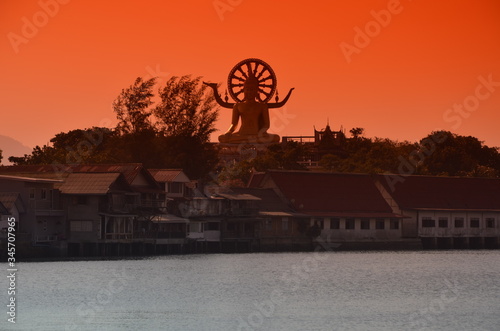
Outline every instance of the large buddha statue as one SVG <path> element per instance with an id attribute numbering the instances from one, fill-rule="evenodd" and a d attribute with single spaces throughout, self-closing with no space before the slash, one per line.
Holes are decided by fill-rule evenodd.
<path id="1" fill-rule="evenodd" d="M 291 89 L 284 101 L 275 103 L 266 103 L 271 98 L 276 86 L 276 79 L 272 70 L 265 62 L 257 59 L 247 59 L 235 66 L 229 76 L 229 87 L 233 89 L 231 95 L 238 102 L 232 103 L 225 102 L 219 97 L 216 83 L 204 83 L 213 89 L 216 101 L 224 108 L 232 108 L 232 116 L 231 125 L 225 134 L 218 136 L 219 142 L 230 144 L 248 143 L 267 144 L 279 142 L 280 136 L 266 132 L 270 127 L 269 108 L 277 108 L 283 106 L 290 96 L 293 89 Z M 236 130 L 241 119 L 241 123 L 238 132 Z M 242 100 L 237 96 L 243 93 Z M 232 82 L 234 79 L 236 83 Z"/>

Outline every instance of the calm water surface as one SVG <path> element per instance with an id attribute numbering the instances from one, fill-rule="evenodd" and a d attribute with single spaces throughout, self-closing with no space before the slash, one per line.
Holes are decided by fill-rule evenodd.
<path id="1" fill-rule="evenodd" d="M 136 260 L 67 262 L 18 263 L 17 286 L 17 321 L 15 325 L 7 322 L 4 307 L 4 318 L 0 323 L 0 330 L 422 330 L 500 330 L 500 251 L 427 251 L 423 252 L 341 252 L 168 256 Z M 7 281 L 5 275 L 0 282 L 4 299 L 7 304 Z"/>

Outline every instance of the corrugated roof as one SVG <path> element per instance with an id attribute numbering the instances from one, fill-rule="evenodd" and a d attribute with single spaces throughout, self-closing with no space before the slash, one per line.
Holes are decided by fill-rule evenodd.
<path id="1" fill-rule="evenodd" d="M 180 175 L 184 172 L 180 169 L 148 169 L 148 170 L 157 182 L 164 183 L 168 182 L 172 182 Z M 186 178 L 181 182 L 188 182 L 190 181 Z"/>
<path id="2" fill-rule="evenodd" d="M 115 164 L 93 164 L 87 165 L 83 164 L 73 165 L 60 165 L 58 168 L 51 165 L 33 165 L 11 166 L 0 167 L 0 173 L 23 173 L 27 174 L 34 173 L 47 173 L 54 177 L 62 174 L 65 175 L 76 172 L 95 172 L 102 173 L 106 172 L 111 173 L 122 173 L 125 177 L 128 183 L 132 183 L 135 178 L 142 168 L 142 163 L 119 163 Z"/>
<path id="3" fill-rule="evenodd" d="M 401 208 L 406 209 L 434 209 L 477 210 L 496 210 L 500 209 L 500 179 L 484 178 L 444 177 L 422 176 L 413 176 L 397 177 L 389 175 L 378 175 L 377 177 Z M 400 178 L 401 182 L 395 181 Z"/>
<path id="4" fill-rule="evenodd" d="M 36 165 L 14 166 L 8 166 L 0 167 L 0 173 L 9 174 L 22 174 L 22 176 L 44 177 L 53 178 L 63 178 L 72 173 L 81 173 L 85 172 L 92 173 L 121 173 L 129 184 L 132 184 L 138 175 L 142 173 L 144 177 L 152 188 L 154 187 L 155 193 L 163 193 L 159 185 L 148 171 L 144 169 L 141 163 L 118 163 L 116 164 L 98 164 L 66 165 L 60 165 L 58 168 L 51 165 Z"/>
<path id="5" fill-rule="evenodd" d="M 285 197 L 289 200 L 295 210 L 302 213 L 319 212 L 323 213 L 328 212 L 336 212 L 377 213 L 392 214 L 392 210 L 379 191 L 370 175 L 354 174 L 344 174 L 291 171 L 270 171 L 269 175 Z"/>
<path id="6" fill-rule="evenodd" d="M 129 164 L 101 164 L 81 165 L 73 167 L 74 172 L 85 172 L 96 173 L 94 172 L 103 173 L 119 173 L 123 174 L 127 182 L 131 184 L 140 172 L 142 168 L 142 163 L 131 163 Z"/>
<path id="7" fill-rule="evenodd" d="M 86 194 L 103 195 L 109 192 L 112 186 L 122 175 L 119 173 L 71 173 L 59 187 L 60 191 L 65 194 Z"/>
<path id="8" fill-rule="evenodd" d="M 27 174 L 5 175 L 0 175 L 0 179 L 4 179 L 11 180 L 28 182 L 49 183 L 58 183 L 63 181 L 58 179 L 53 179 L 53 177 L 47 178 L 49 176 L 37 176 L 37 174 L 33 174 L 29 173 L 31 174 Z"/>

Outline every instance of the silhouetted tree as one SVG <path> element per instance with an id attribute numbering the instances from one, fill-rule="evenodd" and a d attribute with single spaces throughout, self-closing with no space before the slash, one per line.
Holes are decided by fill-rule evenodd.
<path id="1" fill-rule="evenodd" d="M 362 135 L 363 135 L 364 131 L 364 128 L 356 127 L 357 128 L 352 128 L 349 132 L 351 133 L 352 137 L 356 139 Z"/>
<path id="2" fill-rule="evenodd" d="M 201 83 L 201 77 L 192 78 L 188 75 L 180 77 L 172 77 L 166 82 L 165 86 L 159 89 L 160 103 L 154 108 L 153 113 L 157 117 L 158 121 L 156 125 L 157 130 L 167 136 L 190 136 L 197 137 L 200 142 L 208 142 L 211 133 L 216 130 L 214 125 L 218 115 L 218 108 L 212 93 L 207 86 Z"/>
<path id="3" fill-rule="evenodd" d="M 254 169 L 252 163 L 248 160 L 243 160 L 234 164 L 228 165 L 222 169 L 217 178 L 219 185 L 223 186 L 232 187 L 245 187 L 247 184 Z"/>
<path id="4" fill-rule="evenodd" d="M 26 154 L 22 157 L 9 157 L 9 161 L 16 165 L 45 164 L 52 164 L 55 162 L 62 164 L 77 164 L 110 162 L 113 158 L 114 153 L 111 149 L 112 144 L 110 143 L 115 133 L 111 129 L 99 127 L 94 127 L 89 129 L 81 129 L 71 130 L 66 133 L 63 132 L 56 134 L 50 141 L 52 145 L 36 146 L 30 155 Z"/>
<path id="5" fill-rule="evenodd" d="M 300 163 L 306 155 L 307 149 L 304 145 L 297 142 L 288 142 L 285 144 L 271 144 L 264 152 L 248 152 L 249 157 L 235 164 L 227 165 L 220 171 L 218 178 L 219 184 L 223 185 L 228 182 L 232 182 L 236 186 L 246 185 L 253 170 L 259 171 L 263 171 L 275 169 L 288 170 L 304 170 L 308 169 L 304 165 Z"/>
<path id="6" fill-rule="evenodd" d="M 458 135 L 447 131 L 437 131 L 432 133 L 420 141 L 425 157 L 422 162 L 423 166 L 423 173 L 433 175 L 466 176 L 492 176 L 500 177 L 500 157 L 497 148 L 491 148 L 485 145 L 475 137 Z"/>
<path id="7" fill-rule="evenodd" d="M 121 134 L 134 134 L 143 131 L 152 129 L 152 124 L 150 118 L 152 111 L 148 109 L 153 103 L 152 99 L 154 95 L 153 92 L 153 88 L 155 84 L 156 78 L 152 78 L 145 81 L 139 76 L 131 86 L 123 90 L 113 103 L 113 108 L 119 121 L 117 125 L 116 130 Z"/>
<path id="8" fill-rule="evenodd" d="M 172 168 L 182 168 L 189 177 L 195 179 L 205 178 L 215 167 L 219 161 L 218 157 L 218 153 L 212 143 L 201 141 L 200 137 L 189 135 L 171 135 L 163 138 L 164 140 L 163 150 L 161 154 L 163 157 L 163 167 Z"/>
<path id="9" fill-rule="evenodd" d="M 291 141 L 284 144 L 273 144 L 269 146 L 265 152 L 257 154 L 255 158 L 251 160 L 251 163 L 257 171 L 264 171 L 268 169 L 300 170 L 306 169 L 306 167 L 300 163 L 306 155 L 307 149 L 303 144 Z"/>

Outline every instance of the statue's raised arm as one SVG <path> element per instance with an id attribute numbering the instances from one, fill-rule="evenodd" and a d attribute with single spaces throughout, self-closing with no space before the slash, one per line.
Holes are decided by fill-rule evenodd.
<path id="1" fill-rule="evenodd" d="M 228 78 L 228 84 L 229 94 L 235 103 L 228 102 L 228 97 L 226 91 L 225 102 L 221 97 L 217 88 L 217 83 L 203 83 L 212 88 L 216 102 L 222 107 L 233 109 L 231 125 L 227 132 L 219 137 L 220 143 L 274 143 L 279 142 L 280 137 L 278 135 L 267 133 L 267 131 L 270 127 L 269 112 L 269 108 L 278 108 L 284 106 L 288 100 L 293 90 L 291 88 L 283 101 L 278 102 L 278 95 L 275 99 L 276 103 L 267 102 L 272 98 L 276 91 L 277 81 L 275 73 L 267 63 L 259 59 L 251 58 L 239 62 L 231 71 Z M 236 133 L 235 130 L 241 119 L 241 124 L 239 129 Z"/>

